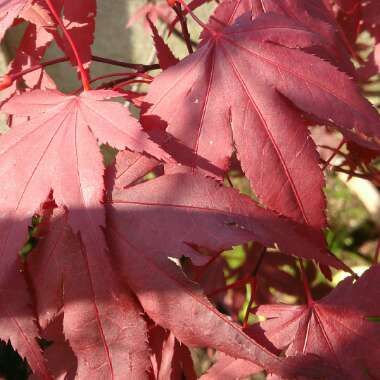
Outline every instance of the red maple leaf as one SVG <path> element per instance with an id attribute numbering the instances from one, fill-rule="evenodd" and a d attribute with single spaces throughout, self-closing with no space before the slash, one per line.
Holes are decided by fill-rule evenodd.
<path id="1" fill-rule="evenodd" d="M 324 44 L 319 36 L 289 19 L 270 14 L 251 21 L 250 17 L 241 18 L 233 25 L 217 32 L 209 30 L 209 36 L 198 51 L 159 75 L 151 85 L 146 100 L 151 106 L 142 120 L 147 129 L 154 128 L 158 116 L 168 125 L 166 131 L 175 138 L 166 143 L 166 147 L 180 160 L 184 155 L 184 149 L 178 146 L 177 142 L 191 149 L 195 154 L 187 163 L 190 167 L 206 169 L 202 161 L 207 161 L 222 171 L 226 171 L 234 144 L 243 168 L 255 192 L 266 205 L 285 215 L 319 228 L 325 226 L 325 202 L 322 193 L 323 179 L 314 145 L 300 116 L 291 103 L 300 109 L 318 119 L 337 126 L 347 138 L 368 146 L 378 148 L 374 141 L 379 138 L 380 116 L 361 95 L 352 81 L 330 64 L 298 48 Z"/>
<path id="2" fill-rule="evenodd" d="M 311 353 L 317 355 L 338 368 L 347 379 L 364 380 L 377 378 L 380 376 L 378 360 L 380 354 L 379 335 L 380 331 L 379 326 L 373 319 L 380 317 L 380 293 L 378 285 L 378 280 L 380 273 L 380 266 L 377 265 L 368 270 L 362 277 L 355 282 L 352 278 L 347 278 L 342 282 L 326 297 L 317 302 L 313 302 L 308 305 L 268 305 L 260 306 L 257 310 L 257 314 L 266 317 L 266 321 L 251 327 L 248 333 L 262 342 L 266 341 L 272 349 L 285 350 L 287 355 L 295 355 L 299 353 Z"/>
<path id="3" fill-rule="evenodd" d="M 123 149 L 127 146 L 138 151 L 145 151 L 162 158 L 162 151 L 149 139 L 123 105 L 103 99 L 120 95 L 109 91 L 90 91 L 77 96 L 68 96 L 56 91 L 45 91 L 35 90 L 13 98 L 2 108 L 12 115 L 29 116 L 31 120 L 16 125 L 0 139 L 0 156 L 3 162 L 0 172 L 2 197 L 0 203 L 2 214 L 0 237 L 0 264 L 1 313 L 9 319 L 1 318 L 1 338 L 6 340 L 10 338 L 12 343 L 30 362 L 31 367 L 38 371 L 39 365 L 34 362 L 33 355 L 29 352 L 30 336 L 37 336 L 36 331 L 26 324 L 33 325 L 25 297 L 25 289 L 21 279 L 13 282 L 13 288 L 9 290 L 9 276 L 18 278 L 18 252 L 25 241 L 29 220 L 53 190 L 55 202 L 69 209 L 68 220 L 75 233 L 80 232 L 82 243 L 89 255 L 89 270 L 105 255 L 106 247 L 100 227 L 105 225 L 103 206 L 103 167 L 102 158 L 97 142 L 109 143 L 119 149 Z"/>
<path id="4" fill-rule="evenodd" d="M 154 180 L 138 184 L 123 190 L 116 189 L 112 195 L 112 205 L 119 211 L 117 229 L 122 230 L 123 237 L 130 244 L 147 252 L 168 252 L 168 256 L 178 258 L 186 256 L 192 259 L 195 264 L 205 263 L 208 259 L 192 248 L 195 246 L 213 251 L 221 251 L 250 240 L 256 240 L 267 246 L 277 244 L 285 253 L 315 260 L 324 264 L 342 268 L 341 262 L 327 252 L 323 235 L 309 226 L 299 224 L 260 207 L 248 197 L 241 195 L 234 189 L 226 188 L 214 181 L 200 175 L 182 174 L 160 176 Z M 146 233 L 151 237 L 145 240 Z M 147 213 L 146 217 L 140 216 Z"/>
<path id="5" fill-rule="evenodd" d="M 257 239 L 271 245 L 269 239 L 273 235 L 280 246 L 287 246 L 294 251 L 299 247 L 299 254 L 311 254 L 308 248 L 309 238 L 304 239 L 308 226 L 300 225 L 301 229 L 299 235 L 293 222 L 282 218 L 257 206 L 248 198 L 238 194 L 235 190 L 225 188 L 214 181 L 195 174 L 174 174 L 164 176 L 121 190 L 116 190 L 110 203 L 107 230 L 112 254 L 115 258 L 117 267 L 138 298 L 148 316 L 161 326 L 173 332 L 180 341 L 190 346 L 210 346 L 231 355 L 253 361 L 272 371 L 283 371 L 275 363 L 277 359 L 264 353 L 261 347 L 247 338 L 238 326 L 232 323 L 216 310 L 194 284 L 185 277 L 178 266 L 167 258 L 191 257 L 194 262 L 201 262 L 205 259 L 191 247 L 196 246 L 217 250 L 251 239 Z M 328 255 L 318 255 L 322 260 L 328 259 Z M 291 371 L 292 364 L 284 372 Z M 147 233 L 151 239 L 144 239 Z"/>
<path id="6" fill-rule="evenodd" d="M 251 19 L 256 18 L 262 14 L 267 13 L 276 13 L 290 18 L 314 32 L 319 34 L 323 40 L 323 51 L 317 47 L 309 48 L 308 51 L 332 62 L 337 66 L 351 75 L 355 77 L 355 72 L 345 45 L 345 42 L 339 29 L 339 25 L 329 10 L 318 0 L 311 0 L 307 1 L 299 0 L 284 0 L 280 2 L 275 0 L 225 0 L 217 7 L 208 24 L 212 29 L 221 30 L 226 26 L 231 24 L 244 14 L 250 14 Z M 206 29 L 202 35 L 207 35 Z"/>
<path id="7" fill-rule="evenodd" d="M 265 370 L 268 379 L 367 380 L 380 377 L 378 359 L 380 352 L 378 324 L 380 317 L 378 281 L 380 266 L 375 264 L 359 279 L 347 278 L 334 290 L 325 282 L 320 282 L 316 263 L 328 279 L 332 268 L 353 271 L 328 251 L 323 231 L 326 226 L 323 170 L 327 166 L 377 182 L 376 158 L 380 149 L 380 117 L 353 81 L 363 82 L 378 71 L 376 47 L 364 62 L 361 51 L 379 42 L 379 0 L 220 0 L 206 26 L 192 11 L 208 0 L 147 1 L 135 17 L 151 14 L 153 38 L 162 72 L 154 77 L 146 73 L 160 66 L 115 61 L 105 57 L 90 57 L 95 28 L 96 0 L 2 0 L 0 6 L 0 40 L 12 25 L 26 24 L 8 74 L 3 77 L 0 87 L 8 91 L 0 106 L 10 117 L 10 130 L 0 137 L 0 338 L 27 360 L 35 379 L 110 379 L 165 380 L 196 379 L 191 347 L 205 348 L 209 359 L 218 361 L 202 379 L 235 379 Z M 158 18 L 169 26 L 176 14 L 195 20 L 203 29 L 196 51 L 179 62 L 154 27 Z M 84 93 L 74 95 L 46 89 L 54 86 L 44 68 L 68 60 L 79 70 Z M 313 123 L 342 132 L 342 142 L 327 141 L 328 155 L 321 160 L 308 129 Z M 91 77 L 88 66 L 92 60 L 134 71 L 113 72 L 102 77 Z M 119 96 L 132 102 L 140 111 L 141 127 L 124 105 L 113 100 Z M 43 60 L 53 41 L 65 55 L 50 61 Z M 109 156 L 102 154 L 107 144 L 119 151 L 112 165 L 105 169 Z M 306 298 L 307 305 L 278 305 L 290 295 L 298 301 Z M 257 309 L 267 319 L 250 326 L 252 314 Z M 140 82 L 148 83 L 149 94 L 127 87 Z M 192 41 L 181 18 L 182 37 L 187 47 Z M 368 31 L 374 41 L 356 42 L 362 31 Z M 330 151 L 346 160 L 340 165 L 328 165 L 334 158 Z M 239 245 L 230 256 L 223 251 Z M 92 91 L 98 80 L 108 80 Z M 237 184 L 250 198 L 233 188 Z M 253 191 L 249 191 L 244 175 L 248 178 Z M 99 90 L 112 87 L 120 92 Z M 361 67 L 351 64 L 352 56 Z M 373 258 L 378 262 L 379 248 Z"/>
<path id="8" fill-rule="evenodd" d="M 46 328 L 51 321 L 57 318 L 59 310 L 63 307 L 63 332 L 78 362 L 76 371 L 78 378 L 113 379 L 123 377 L 141 379 L 147 378 L 146 371 L 149 367 L 149 359 L 146 324 L 141 317 L 141 310 L 127 289 L 120 284 L 112 269 L 108 255 L 86 250 L 67 224 L 68 213 L 62 210 L 56 209 L 50 223 L 48 232 L 28 261 L 28 267 L 35 296 L 37 313 L 41 327 Z"/>

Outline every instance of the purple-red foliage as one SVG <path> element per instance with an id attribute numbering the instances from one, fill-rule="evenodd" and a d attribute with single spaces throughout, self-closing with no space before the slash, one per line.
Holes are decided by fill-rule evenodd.
<path id="1" fill-rule="evenodd" d="M 142 16 L 151 30 L 159 64 L 126 63 L 92 55 L 96 10 L 96 0 L 4 0 L 0 6 L 0 39 L 11 26 L 24 21 L 26 28 L 8 72 L 0 84 L 5 95 L 0 109 L 9 115 L 10 130 L 0 137 L 0 340 L 9 341 L 30 366 L 33 379 L 197 379 L 189 347 L 214 349 L 216 363 L 201 379 L 238 379 L 265 370 L 269 379 L 339 379 L 368 380 L 380 378 L 380 269 L 376 263 L 358 280 L 348 265 L 328 251 L 323 231 L 327 228 L 324 169 L 330 167 L 380 184 L 379 172 L 370 164 L 380 152 L 380 115 L 363 95 L 360 86 L 379 72 L 377 49 L 364 61 L 357 39 L 363 30 L 371 34 L 378 48 L 380 41 L 380 2 L 347 0 L 226 0 L 218 2 L 208 22 L 202 22 L 193 12 L 210 0 L 146 2 L 129 21 L 130 26 Z M 67 60 L 80 73 L 81 87 L 73 94 L 63 94 L 44 68 Z M 332 156 L 321 155 L 308 128 L 319 124 L 328 142 L 326 128 L 339 131 L 344 139 L 338 148 L 323 146 Z M 190 53 L 181 60 L 177 59 L 156 27 L 159 20 L 182 37 Z M 352 273 L 335 288 L 314 284 L 320 270 L 328 278 L 333 268 Z M 92 79 L 88 69 L 92 61 L 121 66 L 125 71 Z M 232 187 L 231 168 L 247 177 L 254 197 L 245 196 Z M 235 268 L 222 252 L 240 245 L 246 254 L 244 260 Z M 26 258 L 19 254 L 28 237 L 28 227 L 36 216 L 39 222 L 29 234 L 37 242 Z M 117 148 L 117 157 L 106 170 L 99 146 Z M 54 40 L 64 56 L 48 63 L 42 59 Z M 202 29 L 200 40 L 191 40 L 186 23 L 191 16 Z M 116 98 L 132 103 L 141 112 L 138 120 Z M 279 304 L 279 293 L 297 300 L 298 304 Z M 36 338 L 47 339 L 51 344 L 43 349 Z M 251 324 L 250 316 L 265 316 Z M 129 86 L 141 83 L 146 86 L 139 90 Z M 334 156 L 345 157 L 336 166 Z M 250 287 L 250 299 L 246 302 L 246 287 Z M 159 69 L 155 77 L 147 73 Z M 241 319 L 243 304 L 247 310 Z"/>

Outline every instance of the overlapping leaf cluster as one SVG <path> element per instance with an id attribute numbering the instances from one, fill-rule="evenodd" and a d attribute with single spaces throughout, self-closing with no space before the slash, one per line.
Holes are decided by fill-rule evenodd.
<path id="1" fill-rule="evenodd" d="M 350 267 L 327 250 L 324 233 L 327 224 L 325 212 L 324 169 L 331 163 L 317 147 L 309 128 L 317 124 L 340 132 L 349 151 L 336 170 L 360 171 L 376 184 L 379 180 L 370 163 L 380 149 L 380 115 L 363 95 L 359 86 L 378 73 L 377 46 L 367 60 L 361 57 L 357 39 L 364 30 L 380 44 L 380 2 L 299 0 L 223 0 L 203 27 L 197 50 L 179 62 L 160 36 L 154 24 L 159 18 L 173 30 L 206 1 L 178 2 L 163 3 L 143 5 L 132 22 L 148 12 L 161 71 L 154 78 L 144 72 L 150 69 L 139 64 L 118 83 L 107 83 L 73 94 L 61 94 L 42 65 L 35 70 L 54 40 L 71 63 L 90 65 L 97 1 L 52 1 L 80 55 L 76 58 L 45 1 L 9 0 L 0 3 L 0 37 L 14 24 L 24 21 L 27 25 L 8 74 L 2 111 L 8 114 L 10 130 L 0 137 L 0 337 L 27 359 L 34 379 L 193 379 L 197 378 L 189 347 L 207 347 L 217 351 L 217 362 L 201 379 L 237 379 L 266 370 L 269 379 L 380 379 L 380 324 L 379 266 L 375 264 L 360 278 L 348 277 L 333 290 L 311 286 L 320 269 L 328 279 L 333 268 L 350 272 Z M 247 178 L 255 199 L 234 189 L 229 174 L 236 173 Z M 239 245 L 245 249 L 245 262 L 235 268 L 222 252 Z M 38 215 L 38 223 L 30 234 L 37 242 L 26 258 L 19 254 L 28 237 L 28 227 Z M 105 169 L 100 146 L 109 145 L 119 151 L 114 163 Z M 306 304 L 280 304 L 274 291 L 293 296 Z M 137 77 L 149 84 L 147 93 L 132 91 L 130 86 Z M 141 109 L 139 121 L 116 98 L 120 97 Z M 240 318 L 247 284 L 251 293 L 245 317 Z M 264 317 L 250 324 L 251 315 Z"/>

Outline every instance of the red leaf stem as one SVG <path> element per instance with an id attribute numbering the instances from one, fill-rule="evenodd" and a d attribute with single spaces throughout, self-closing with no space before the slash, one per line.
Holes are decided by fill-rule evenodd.
<path id="1" fill-rule="evenodd" d="M 65 36 L 73 51 L 73 53 L 77 61 L 78 65 L 84 90 L 87 91 L 91 89 L 87 72 L 85 70 L 77 49 L 70 35 L 64 25 L 60 17 L 54 7 L 51 1 L 52 0 L 45 0 L 46 3 L 57 22 L 61 28 Z"/>

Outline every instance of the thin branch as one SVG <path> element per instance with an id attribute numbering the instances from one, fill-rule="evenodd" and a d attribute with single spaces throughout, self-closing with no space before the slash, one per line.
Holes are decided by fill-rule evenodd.
<path id="1" fill-rule="evenodd" d="M 112 65 L 131 69 L 141 73 L 153 70 L 161 69 L 159 64 L 154 64 L 148 65 L 131 63 L 110 59 L 94 55 L 91 57 L 93 61 Z"/>
<path id="2" fill-rule="evenodd" d="M 329 166 L 331 162 L 335 157 L 336 155 L 340 153 L 340 150 L 345 143 L 345 138 L 343 138 L 339 145 L 335 148 L 330 156 L 326 161 L 322 169 L 323 171 Z"/>
<path id="3" fill-rule="evenodd" d="M 2 81 L 0 84 L 0 90 L 2 90 L 11 86 L 14 81 L 29 73 L 46 67 L 52 65 L 68 61 L 70 59 L 67 57 L 63 57 L 44 62 L 21 71 L 17 73 L 6 75 L 2 77 Z"/>

